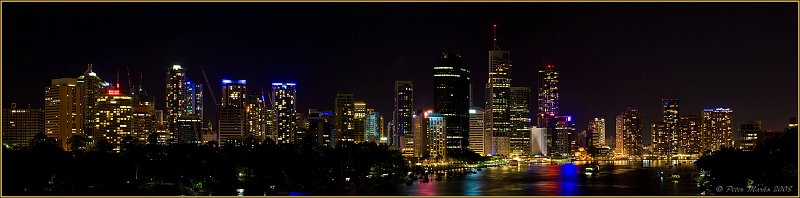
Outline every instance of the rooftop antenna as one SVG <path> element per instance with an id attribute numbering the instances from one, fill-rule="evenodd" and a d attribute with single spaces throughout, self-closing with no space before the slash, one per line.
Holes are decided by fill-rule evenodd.
<path id="1" fill-rule="evenodd" d="M 87 65 L 88 67 L 88 69 L 91 73 L 92 71 L 92 65 L 93 67 L 92 63 L 88 63 Z"/>
<path id="2" fill-rule="evenodd" d="M 116 82 L 116 87 L 118 90 L 120 86 L 119 85 L 119 69 L 117 69 Z"/>
<path id="3" fill-rule="evenodd" d="M 497 25 L 495 24 L 493 24 L 492 27 L 493 34 L 492 36 L 493 46 L 495 50 L 500 50 L 500 49 L 497 43 L 496 30 Z"/>
<path id="4" fill-rule="evenodd" d="M 129 68 L 130 67 L 126 65 L 126 69 L 128 81 L 129 91 L 132 94 L 134 94 L 134 90 L 135 90 L 131 82 L 131 78 Z"/>
<path id="5" fill-rule="evenodd" d="M 143 82 L 142 80 L 143 78 L 143 72 L 140 73 L 139 90 L 139 91 L 141 95 L 144 91 L 143 90 L 143 84 L 142 86 Z"/>

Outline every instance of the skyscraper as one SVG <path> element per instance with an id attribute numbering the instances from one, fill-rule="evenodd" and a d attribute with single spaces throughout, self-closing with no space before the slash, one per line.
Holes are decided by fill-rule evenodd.
<path id="1" fill-rule="evenodd" d="M 235 81 L 224 79 L 222 81 L 222 98 L 221 103 L 218 109 L 218 135 L 219 143 L 224 143 L 230 139 L 240 139 L 246 136 L 246 112 L 245 107 L 246 101 L 246 80 L 241 80 Z"/>
<path id="2" fill-rule="evenodd" d="M 68 139 L 74 135 L 84 135 L 84 124 L 90 123 L 94 123 L 94 119 L 90 122 L 84 119 L 83 113 L 91 111 L 82 105 L 85 98 L 82 94 L 84 93 L 78 85 L 76 79 L 68 78 L 61 78 L 51 80 L 52 86 L 45 87 L 44 116 L 45 121 L 44 126 L 44 131 L 48 138 L 54 138 L 62 149 L 69 150 Z M 90 103 L 95 105 L 95 102 Z"/>
<path id="3" fill-rule="evenodd" d="M 188 81 L 186 83 L 187 92 L 186 101 L 187 102 L 186 106 L 187 110 L 186 115 L 196 115 L 198 119 L 203 120 L 203 94 L 202 92 L 203 88 L 203 84 L 195 84 Z"/>
<path id="4" fill-rule="evenodd" d="M 101 140 L 106 140 L 118 147 L 114 150 L 119 150 L 119 146 L 125 136 L 132 136 L 133 118 L 133 111 L 132 107 L 133 101 L 132 97 L 123 94 L 117 89 L 108 89 L 106 94 L 98 97 L 95 110 L 96 114 L 95 119 L 95 131 L 98 136 L 93 137 L 96 141 Z"/>
<path id="5" fill-rule="evenodd" d="M 702 127 L 702 120 L 700 116 L 692 115 L 687 115 L 681 117 L 678 123 L 679 139 L 681 149 L 678 153 L 685 154 L 698 154 L 702 153 L 701 137 Z"/>
<path id="6" fill-rule="evenodd" d="M 154 132 L 157 122 L 155 119 L 154 112 L 155 111 L 154 106 L 150 105 L 145 105 L 141 103 L 139 104 L 134 104 L 132 109 L 133 113 L 132 122 L 132 136 L 138 139 L 139 141 L 146 142 L 149 135 Z"/>
<path id="7" fill-rule="evenodd" d="M 277 138 L 276 142 L 281 143 L 290 143 L 297 126 L 296 115 L 296 83 L 272 83 L 273 112 L 275 116 L 274 126 Z"/>
<path id="8" fill-rule="evenodd" d="M 406 143 L 400 140 L 413 141 L 412 121 L 414 113 L 413 98 L 414 94 L 413 83 L 412 81 L 395 81 L 394 90 L 394 108 L 392 124 L 393 127 L 391 139 L 392 145 L 396 150 L 401 150 Z"/>
<path id="9" fill-rule="evenodd" d="M 704 109 L 702 114 L 703 124 L 703 130 L 701 137 L 704 146 L 704 150 L 717 150 L 724 147 L 732 147 L 733 145 L 732 128 L 731 123 L 733 110 L 729 108 L 717 108 L 713 109 Z"/>
<path id="10" fill-rule="evenodd" d="M 178 137 L 177 139 L 178 143 L 186 144 L 191 143 L 200 143 L 202 136 L 202 121 L 197 114 L 190 114 L 189 115 L 185 115 L 181 117 L 177 120 L 178 130 Z"/>
<path id="11" fill-rule="evenodd" d="M 548 152 L 550 156 L 559 157 L 567 157 L 571 156 L 572 151 L 575 137 L 575 129 L 573 121 L 571 116 L 556 116 L 551 123 L 551 125 L 547 127 L 548 133 L 549 142 L 548 147 Z"/>
<path id="12" fill-rule="evenodd" d="M 668 147 L 668 151 L 670 155 L 678 154 L 680 149 L 680 137 L 678 132 L 679 108 L 679 103 L 678 99 L 662 99 L 663 111 L 663 121 L 666 125 L 667 129 L 664 137 L 666 140 Z"/>
<path id="13" fill-rule="evenodd" d="M 381 125 L 382 127 L 381 121 L 382 117 L 379 112 L 375 111 L 372 111 L 366 116 L 365 121 L 365 128 L 366 128 L 364 136 L 365 136 L 367 142 L 374 142 L 378 143 L 381 137 Z"/>
<path id="14" fill-rule="evenodd" d="M 654 154 L 660 157 L 669 157 L 671 152 L 671 134 L 669 134 L 670 129 L 669 128 L 670 125 L 667 123 L 662 121 L 658 122 L 652 124 L 651 129 L 651 146 Z"/>
<path id="15" fill-rule="evenodd" d="M 619 114 L 616 118 L 616 127 L 617 139 L 616 148 L 618 152 L 630 156 L 640 156 L 642 153 L 642 124 L 640 116 L 639 109 L 631 106 L 632 107 L 627 107 L 625 111 Z"/>
<path id="16" fill-rule="evenodd" d="M 538 83 L 539 84 L 538 97 L 537 125 L 540 127 L 546 127 L 548 124 L 548 120 L 555 116 L 559 115 L 558 109 L 559 99 L 559 91 L 558 87 L 559 83 L 559 73 L 553 65 L 546 65 L 543 70 L 539 70 Z"/>
<path id="17" fill-rule="evenodd" d="M 316 141 L 318 143 L 325 146 L 333 147 L 334 143 L 336 140 L 334 136 L 335 132 L 333 112 L 327 111 L 320 112 L 315 109 L 309 109 L 308 118 L 308 126 L 309 135 L 313 137 Z"/>
<path id="18" fill-rule="evenodd" d="M 94 109 L 98 97 L 104 94 L 105 88 L 109 86 L 109 83 L 102 80 L 92 69 L 92 64 L 88 64 L 87 70 L 80 76 L 76 80 L 77 85 L 81 93 L 80 96 L 82 98 L 80 102 L 78 102 L 80 105 L 83 122 L 81 126 L 83 130 L 76 134 L 83 134 L 88 139 L 90 144 L 92 144 L 92 137 L 99 135 L 94 132 L 95 122 L 94 124 L 96 114 Z"/>
<path id="19" fill-rule="evenodd" d="M 531 93 L 531 89 L 528 87 L 511 87 L 510 110 L 510 115 L 512 130 L 509 136 L 511 149 L 512 153 L 528 155 L 530 153 L 531 129 L 530 131 L 532 118 L 530 105 Z"/>
<path id="20" fill-rule="evenodd" d="M 247 116 L 246 120 L 247 124 L 247 128 L 248 134 L 256 139 L 263 141 L 268 136 L 267 123 L 268 115 L 267 117 L 266 103 L 269 103 L 261 90 L 248 90 L 246 96 L 246 105 L 245 109 Z"/>
<path id="21" fill-rule="evenodd" d="M 493 25 L 493 31 L 492 48 L 489 52 L 489 76 L 486 88 L 486 109 L 487 129 L 492 133 L 491 150 L 492 155 L 508 155 L 510 151 L 510 143 L 509 134 L 511 131 L 509 99 L 510 101 L 511 74 L 512 64 L 510 51 L 501 50 L 497 43 L 496 32 L 496 25 Z"/>
<path id="22" fill-rule="evenodd" d="M 469 112 L 470 113 L 469 144 L 469 149 L 481 155 L 485 156 L 488 154 L 486 144 L 486 139 L 491 137 L 487 137 L 485 126 L 485 118 L 484 120 L 485 111 L 481 108 L 477 107 L 473 107 Z"/>
<path id="23" fill-rule="evenodd" d="M 429 126 L 428 114 L 432 114 L 433 110 L 430 109 L 426 110 L 421 109 L 416 111 L 413 117 L 413 139 L 409 140 L 404 140 L 405 144 L 402 149 L 402 155 L 405 156 L 414 156 L 414 157 L 427 159 L 430 155 L 429 148 Z"/>
<path id="24" fill-rule="evenodd" d="M 755 147 L 758 140 L 758 134 L 762 132 L 762 124 L 760 120 L 755 120 L 741 125 L 739 131 L 739 136 L 736 142 L 736 148 L 746 151 L 752 151 Z"/>
<path id="25" fill-rule="evenodd" d="M 447 120 L 446 137 L 446 147 L 449 153 L 460 153 L 468 149 L 469 145 L 469 116 L 470 100 L 469 96 L 470 80 L 470 72 L 463 62 L 460 56 L 455 56 L 444 53 L 442 57 L 434 67 L 434 111 L 442 116 Z"/>
<path id="26" fill-rule="evenodd" d="M 591 121 L 590 120 L 589 125 L 588 129 L 592 131 L 591 144 L 592 145 L 596 148 L 600 148 L 607 145 L 606 143 L 605 120 L 604 118 L 596 117 Z"/>
<path id="27" fill-rule="evenodd" d="M 178 127 L 177 120 L 186 114 L 190 108 L 187 106 L 190 104 L 187 91 L 187 79 L 185 71 L 185 68 L 179 65 L 173 65 L 171 69 L 167 71 L 166 84 L 166 90 L 167 94 L 166 101 L 166 107 L 167 127 L 170 133 L 173 138 L 177 137 Z"/>
<path id="28" fill-rule="evenodd" d="M 447 157 L 448 153 L 447 145 L 446 132 L 447 127 L 446 120 L 441 114 L 435 113 L 431 113 L 426 115 L 428 121 L 427 126 L 428 126 L 427 131 L 428 138 L 427 139 L 428 146 L 429 158 L 434 159 L 443 159 Z"/>
<path id="29" fill-rule="evenodd" d="M 27 108 L 19 108 L 16 103 L 12 103 L 7 108 L 3 108 L 2 133 L 3 143 L 13 147 L 20 146 L 27 146 L 30 140 L 33 139 L 36 134 L 44 132 L 44 111 L 41 109 L 31 109 L 29 104 Z"/>
<path id="30" fill-rule="evenodd" d="M 364 135 L 366 130 L 365 123 L 365 119 L 367 114 L 367 110 L 366 103 L 362 101 L 355 101 L 354 104 L 354 123 L 353 123 L 355 131 L 354 136 L 354 141 L 357 142 L 362 142 L 366 141 L 365 137 Z"/>
<path id="31" fill-rule="evenodd" d="M 355 106 L 355 102 L 353 94 L 337 93 L 335 100 L 335 110 L 334 114 L 335 118 L 335 124 L 337 141 L 345 141 L 354 142 L 356 137 L 355 125 Z"/>

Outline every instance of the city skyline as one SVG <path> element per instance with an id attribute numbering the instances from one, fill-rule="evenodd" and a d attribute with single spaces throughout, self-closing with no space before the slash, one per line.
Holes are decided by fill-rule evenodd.
<path id="1" fill-rule="evenodd" d="M 469 17 L 477 20 L 459 20 L 433 19 L 413 24 L 416 20 L 388 16 L 403 9 L 384 8 L 389 14 L 367 11 L 348 13 L 327 20 L 343 21 L 347 18 L 356 19 L 352 23 L 338 22 L 342 27 L 331 27 L 331 21 L 324 21 L 327 32 L 303 33 L 315 25 L 311 18 L 336 12 L 318 6 L 310 16 L 288 15 L 297 17 L 298 24 L 278 24 L 275 29 L 255 28 L 256 32 L 289 37 L 281 40 L 248 32 L 246 28 L 234 27 L 227 37 L 211 35 L 219 32 L 213 26 L 229 27 L 224 22 L 255 25 L 259 21 L 235 16 L 209 20 L 210 25 L 199 27 L 188 26 L 217 16 L 209 6 L 195 6 L 187 11 L 177 11 L 181 16 L 168 14 L 173 6 L 166 4 L 145 17 L 170 17 L 164 22 L 155 23 L 154 27 L 170 27 L 169 22 L 176 22 L 168 33 L 157 33 L 159 28 L 134 29 L 145 21 L 135 17 L 145 9 L 134 6 L 118 15 L 95 7 L 84 13 L 51 10 L 22 5 L 7 13 L 12 16 L 8 35 L 31 34 L 35 35 L 7 41 L 8 55 L 16 58 L 6 61 L 4 104 L 13 102 L 43 107 L 43 89 L 53 79 L 78 76 L 89 63 L 102 79 L 128 87 L 127 68 L 131 70 L 131 81 L 138 86 L 138 75 L 145 76 L 144 90 L 156 97 L 156 109 L 165 109 L 164 73 L 173 65 L 184 65 L 192 82 L 201 83 L 200 64 L 208 71 L 211 89 L 220 90 L 219 79 L 247 79 L 250 88 L 270 92 L 269 85 L 274 82 L 297 82 L 297 112 L 305 112 L 309 109 L 333 110 L 336 92 L 352 93 L 357 101 L 364 101 L 386 118 L 393 109 L 393 85 L 395 80 L 414 81 L 414 110 L 433 106 L 433 67 L 444 51 L 462 56 L 466 65 L 472 72 L 473 105 L 481 107 L 487 74 L 487 50 L 491 49 L 491 24 L 498 24 L 498 41 L 504 50 L 514 51 L 514 86 L 536 87 L 536 72 L 546 64 L 556 65 L 560 74 L 560 114 L 574 116 L 579 127 L 598 116 L 611 121 L 626 106 L 638 106 L 642 117 L 645 142 L 649 142 L 650 124 L 660 121 L 662 116 L 660 99 L 675 98 L 681 101 L 680 115 L 700 115 L 704 109 L 722 107 L 735 109 L 732 127 L 755 120 L 762 120 L 765 130 L 785 129 L 789 117 L 796 117 L 797 63 L 791 52 L 797 52 L 789 43 L 796 43 L 796 29 L 785 28 L 778 22 L 797 23 L 785 19 L 795 10 L 783 8 L 785 12 L 754 15 L 761 10 L 740 6 L 731 6 L 713 16 L 700 11 L 677 13 L 677 6 L 624 4 L 587 8 L 545 4 L 523 6 L 512 11 L 533 10 L 539 13 L 515 17 L 500 13 L 506 6 L 493 6 L 495 15 L 484 13 Z M 91 33 L 74 38 L 53 35 L 41 26 L 46 21 L 37 21 L 38 17 L 56 18 L 67 13 L 76 20 L 62 19 L 67 24 L 53 24 L 58 32 L 78 32 L 112 23 L 111 27 L 104 28 L 110 35 Z M 465 13 L 493 10 L 472 5 L 461 5 L 459 9 L 423 5 L 423 12 Z M 582 24 L 604 37 L 576 32 L 577 24 L 585 23 L 585 11 L 601 17 L 595 21 L 609 26 Z M 730 25 L 741 23 L 766 28 L 772 31 L 756 31 Z M 748 19 L 753 16 L 774 18 L 775 24 Z M 183 45 L 208 38 L 221 45 L 205 44 Z M 283 4 L 276 9 L 286 12 L 297 9 L 296 5 Z M 150 39 L 169 39 L 167 43 L 137 44 Z M 651 46 L 634 43 L 644 38 L 655 38 Z M 728 42 L 743 35 L 749 36 L 731 47 Z M 688 27 L 702 34 L 685 38 Z M 34 49 L 55 57 L 42 60 Z M 622 28 L 624 23 L 637 24 L 638 30 Z M 302 36 L 325 35 L 308 41 L 300 41 Z M 701 48 L 706 56 L 694 55 L 691 48 Z M 379 25 L 384 21 L 399 26 L 386 29 Z M 425 31 L 411 28 L 418 26 L 434 27 L 438 29 Z M 752 99 L 769 98 L 770 102 L 753 104 Z M 272 16 L 256 13 L 258 7 L 244 13 L 259 16 Z M 640 16 L 646 19 L 619 20 L 625 16 Z M 30 38 L 38 38 L 39 45 L 29 47 Z M 614 135 L 612 125 L 605 125 L 608 136 Z M 136 38 L 137 33 L 154 34 L 150 37 Z M 774 80 L 782 86 L 762 86 Z M 216 106 L 206 105 L 208 112 L 216 112 Z M 26 75 L 32 68 L 42 75 Z M 253 34 L 234 39 L 236 33 Z M 411 35 L 398 34 L 394 30 L 404 30 Z M 377 72 L 394 75 L 362 75 Z M 347 41 L 334 41 L 340 36 L 345 36 Z M 668 15 L 646 14 L 647 10 Z M 368 20 L 358 16 L 377 16 Z M 205 114 L 210 119 L 217 119 L 215 115 Z M 245 44 L 249 38 L 257 44 Z M 671 12 L 675 18 L 667 23 Z M 374 45 L 400 48 L 378 48 Z M 536 19 L 527 23 L 522 18 Z M 655 24 L 647 24 L 644 20 L 652 20 Z M 614 10 L 621 12 L 612 14 L 605 13 Z M 172 48 L 148 51 L 160 47 Z M 117 70 L 122 77 L 115 79 Z M 701 26 L 706 23 L 720 26 Z M 334 30 L 353 30 L 342 33 Z M 26 76 L 23 83 L 18 76 Z M 76 19 L 89 19 L 81 23 Z M 592 90 L 598 87 L 611 89 Z"/>

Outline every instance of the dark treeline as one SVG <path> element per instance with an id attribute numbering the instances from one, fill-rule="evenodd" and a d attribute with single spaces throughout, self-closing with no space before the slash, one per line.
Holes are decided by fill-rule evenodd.
<path id="1" fill-rule="evenodd" d="M 400 153 L 374 143 L 363 143 L 339 142 L 335 149 L 308 141 L 290 144 L 276 144 L 270 140 L 262 142 L 250 139 L 235 145 L 218 146 L 213 142 L 205 144 L 176 144 L 162 145 L 150 140 L 146 143 L 136 141 L 132 138 L 126 138 L 119 152 L 114 152 L 108 142 L 99 142 L 91 150 L 77 149 L 63 151 L 41 134 L 32 140 L 30 146 L 18 149 L 3 148 L 3 195 L 238 195 L 241 191 L 245 195 L 285 195 L 297 192 L 324 195 L 343 194 L 358 188 L 402 181 L 409 168 Z"/>
<path id="2" fill-rule="evenodd" d="M 699 182 L 699 190 L 706 195 L 744 195 L 757 196 L 790 195 L 797 196 L 798 168 L 798 142 L 797 129 L 786 129 L 784 134 L 760 144 L 752 151 L 744 151 L 727 148 L 707 153 L 694 163 L 700 173 Z M 743 189 L 740 191 L 732 188 L 728 186 Z M 760 192 L 767 188 L 770 192 Z M 779 189 L 782 187 L 788 187 L 788 189 Z M 790 192 L 775 192 L 787 190 Z M 749 190 L 748 186 L 754 188 Z"/>

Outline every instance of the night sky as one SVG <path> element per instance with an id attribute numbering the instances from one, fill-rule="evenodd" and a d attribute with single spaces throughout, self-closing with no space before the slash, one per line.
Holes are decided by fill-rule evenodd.
<path id="1" fill-rule="evenodd" d="M 187 67 L 190 81 L 204 84 L 199 65 L 204 65 L 218 97 L 221 78 L 247 79 L 248 89 L 268 89 L 271 82 L 297 82 L 298 113 L 314 108 L 332 111 L 336 92 L 351 92 L 390 120 L 393 101 L 393 81 L 412 80 L 415 86 L 415 108 L 432 107 L 433 66 L 444 51 L 462 55 L 472 74 L 474 103 L 483 107 L 492 24 L 497 23 L 499 47 L 513 52 L 513 86 L 536 86 L 537 69 L 546 64 L 553 64 L 560 69 L 560 111 L 575 118 L 578 130 L 583 130 L 593 116 L 604 116 L 609 136 L 613 134 L 614 117 L 629 105 L 639 106 L 644 120 L 645 142 L 649 142 L 650 124 L 661 120 L 660 98 L 680 98 L 680 115 L 700 114 L 703 108 L 729 107 L 734 109 L 734 132 L 744 122 L 760 118 L 768 130 L 784 130 L 790 118 L 798 115 L 797 3 L 13 3 L 3 2 L 3 103 L 30 103 L 35 107 L 43 106 L 44 87 L 54 78 L 78 77 L 91 62 L 99 76 L 115 83 L 118 70 L 122 87 L 128 84 L 126 67 L 130 68 L 133 84 L 138 85 L 140 73 L 144 76 L 143 86 L 149 94 L 156 96 L 157 108 L 164 108 L 166 71 L 175 63 Z M 215 117 L 211 99 L 206 98 L 207 118 Z"/>

